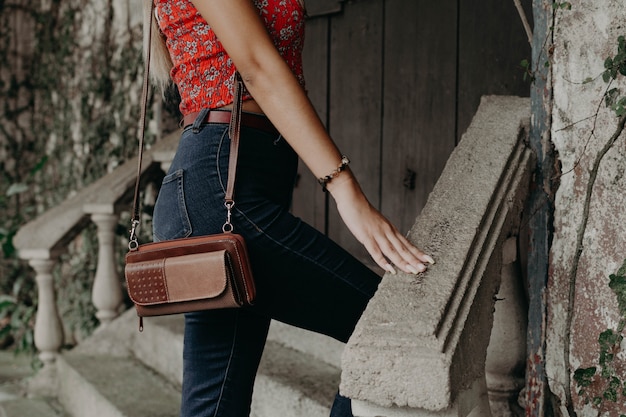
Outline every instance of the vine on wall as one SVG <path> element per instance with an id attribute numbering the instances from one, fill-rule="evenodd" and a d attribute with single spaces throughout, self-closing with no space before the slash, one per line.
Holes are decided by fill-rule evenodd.
<path id="1" fill-rule="evenodd" d="M 616 328 L 609 328 L 600 333 L 598 337 L 599 350 L 598 361 L 600 368 L 593 366 L 585 368 L 579 368 L 574 371 L 573 377 L 578 389 L 577 393 L 586 404 L 593 404 L 600 412 L 604 412 L 609 403 L 626 404 L 626 383 L 623 366 L 620 370 L 618 356 L 622 350 L 623 332 L 626 325 L 626 259 L 618 272 L 609 276 L 609 287 L 616 295 L 619 309 L 620 319 Z M 604 96 L 604 103 L 615 113 L 618 118 L 617 128 L 596 156 L 592 167 L 589 173 L 590 177 L 587 187 L 583 212 L 583 221 L 578 231 L 574 266 L 570 278 L 574 292 L 577 266 L 582 252 L 584 235 L 589 215 L 591 196 L 599 168 L 603 158 L 621 136 L 625 129 L 626 121 L 626 97 L 619 88 L 611 88 L 613 81 L 620 76 L 626 76 L 626 40 L 625 36 L 618 36 L 616 55 L 605 60 L 602 78 L 607 85 Z M 574 293 L 570 297 L 570 306 L 573 302 Z M 626 417 L 622 412 L 619 417 Z"/>

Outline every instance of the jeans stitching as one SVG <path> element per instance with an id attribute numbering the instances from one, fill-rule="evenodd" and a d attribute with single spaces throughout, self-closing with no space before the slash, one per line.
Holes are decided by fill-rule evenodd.
<path id="1" fill-rule="evenodd" d="M 187 237 L 192 234 L 193 230 L 187 209 L 185 200 L 184 185 L 184 169 L 178 169 L 165 176 L 162 182 L 162 188 L 166 185 L 175 182 L 176 192 L 176 198 L 178 214 L 181 216 L 182 236 L 177 235 L 176 238 Z M 159 241 L 171 239 L 173 237 L 163 237 L 153 226 L 153 231 L 154 241 Z"/>
<path id="2" fill-rule="evenodd" d="M 177 179 L 177 197 L 179 205 L 179 209 L 182 217 L 184 215 L 183 221 L 183 225 L 184 237 L 190 236 L 193 232 L 191 223 L 187 209 L 185 200 L 184 181 L 184 171 L 182 170 L 181 175 Z"/>

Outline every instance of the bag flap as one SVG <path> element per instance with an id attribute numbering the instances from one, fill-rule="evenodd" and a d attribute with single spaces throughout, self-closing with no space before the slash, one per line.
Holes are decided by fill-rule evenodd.
<path id="1" fill-rule="evenodd" d="M 220 251 L 200 253 L 169 258 L 165 260 L 164 270 L 169 296 L 169 302 L 175 302 L 186 301 L 216 297 L 223 293 L 227 287 L 228 280 L 226 264 L 227 260 L 227 254 L 225 250 Z"/>
<path id="2" fill-rule="evenodd" d="M 229 261 L 226 249 L 217 251 L 177 256 L 161 259 L 126 264 L 126 276 L 129 295 L 134 304 L 145 305 L 150 305 L 215 298 L 221 295 L 227 289 L 230 276 L 230 269 L 227 265 Z"/>

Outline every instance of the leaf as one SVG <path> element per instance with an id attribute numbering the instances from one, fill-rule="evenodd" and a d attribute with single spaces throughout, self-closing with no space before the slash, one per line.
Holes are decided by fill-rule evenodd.
<path id="1" fill-rule="evenodd" d="M 611 274 L 609 277 L 609 286 L 616 296 L 621 316 L 626 316 L 626 276 L 622 275 Z M 621 271 L 624 266 L 622 266 Z"/>
<path id="2" fill-rule="evenodd" d="M 612 329 L 608 329 L 603 332 L 599 335 L 598 341 L 600 345 L 603 349 L 607 350 L 614 346 L 618 339 L 619 339 L 619 335 L 615 334 Z"/>
<path id="3" fill-rule="evenodd" d="M 2 300 L 4 301 L 0 301 L 0 318 L 4 318 L 5 317 L 12 312 L 12 311 L 16 304 L 14 300 Z"/>
<path id="4" fill-rule="evenodd" d="M 553 8 L 558 9 L 562 9 L 571 10 L 572 6 L 570 2 L 553 2 L 552 5 Z"/>
<path id="5" fill-rule="evenodd" d="M 618 377 L 614 376 L 610 379 L 609 385 L 611 389 L 615 390 L 617 396 L 617 391 L 621 386 L 622 385 L 621 381 Z"/>
<path id="6" fill-rule="evenodd" d="M 618 379 L 617 378 L 613 378 L 610 384 L 609 388 L 608 388 L 604 391 L 603 396 L 605 399 L 614 402 L 618 401 L 617 400 L 617 391 L 614 386 L 614 384 L 612 383 L 614 379 Z"/>
<path id="7" fill-rule="evenodd" d="M 617 98 L 621 91 L 617 88 L 612 88 L 605 93 L 605 104 L 607 107 L 611 107 L 617 102 Z"/>
<path id="8" fill-rule="evenodd" d="M 604 400 L 605 399 L 612 402 L 616 402 L 617 400 L 617 394 L 614 390 L 608 389 L 603 393 Z"/>
<path id="9" fill-rule="evenodd" d="M 591 367 L 587 368 L 580 368 L 576 369 L 573 376 L 578 386 L 585 387 L 591 385 L 593 376 L 594 377 L 598 368 L 595 367 Z"/>
<path id="10" fill-rule="evenodd" d="M 22 193 L 28 190 L 28 186 L 26 184 L 22 183 L 13 183 L 9 188 L 6 193 L 6 195 L 10 197 L 10 196 Z"/>

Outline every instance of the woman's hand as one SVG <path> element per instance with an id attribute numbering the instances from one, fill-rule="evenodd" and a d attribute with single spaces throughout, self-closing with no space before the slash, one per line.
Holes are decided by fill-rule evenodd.
<path id="1" fill-rule="evenodd" d="M 434 260 L 411 243 L 375 208 L 369 203 L 351 172 L 348 170 L 343 172 L 331 181 L 327 187 L 335 199 L 340 216 L 350 231 L 366 249 L 376 263 L 385 270 L 393 274 L 396 272 L 392 264 L 396 266 L 405 272 L 415 274 L 426 271 L 428 264 L 434 264 Z"/>

